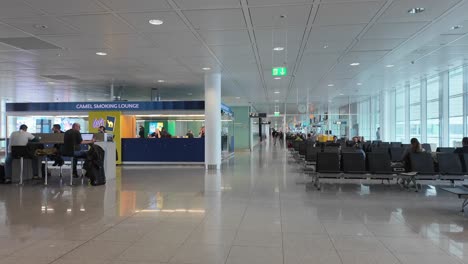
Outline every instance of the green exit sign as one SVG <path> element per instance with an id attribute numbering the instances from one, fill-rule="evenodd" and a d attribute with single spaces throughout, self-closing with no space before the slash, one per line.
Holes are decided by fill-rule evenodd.
<path id="1" fill-rule="evenodd" d="M 274 112 L 274 116 L 280 116 L 280 112 Z"/>
<path id="2" fill-rule="evenodd" d="M 285 67 L 276 67 L 272 69 L 272 76 L 286 76 L 287 74 L 287 68 Z"/>

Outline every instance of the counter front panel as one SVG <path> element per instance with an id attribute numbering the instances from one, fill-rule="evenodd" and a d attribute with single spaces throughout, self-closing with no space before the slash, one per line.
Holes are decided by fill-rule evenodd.
<path id="1" fill-rule="evenodd" d="M 142 138 L 124 138 L 122 141 L 122 162 L 159 162 L 157 163 L 165 162 L 169 163 L 174 162 L 204 162 L 204 145 L 205 147 L 204 138 L 170 138 L 156 139 L 148 138 L 150 139 Z"/>

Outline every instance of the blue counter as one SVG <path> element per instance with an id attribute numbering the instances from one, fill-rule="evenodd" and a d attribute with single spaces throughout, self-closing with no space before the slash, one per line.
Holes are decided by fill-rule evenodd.
<path id="1" fill-rule="evenodd" d="M 127 164 L 136 163 L 197 163 L 204 163 L 204 149 L 205 147 L 204 138 L 174 138 L 156 139 L 150 138 L 146 139 L 138 138 L 124 138 L 122 141 L 122 162 Z"/>

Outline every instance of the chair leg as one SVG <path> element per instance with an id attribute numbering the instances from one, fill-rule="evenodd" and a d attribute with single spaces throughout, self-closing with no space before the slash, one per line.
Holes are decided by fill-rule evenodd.
<path id="1" fill-rule="evenodd" d="M 20 180 L 19 184 L 22 185 L 23 183 L 23 170 L 24 160 L 22 156 L 20 159 Z"/>
<path id="2" fill-rule="evenodd" d="M 84 179 L 83 166 L 84 162 L 85 161 L 81 160 L 81 182 L 82 186 L 84 183 Z"/>
<path id="3" fill-rule="evenodd" d="M 49 185 L 48 184 L 48 170 L 47 166 L 48 168 L 48 163 L 47 156 L 43 156 L 45 157 L 45 171 L 44 169 L 45 175 L 44 174 L 45 180 L 45 186 Z"/>
<path id="4" fill-rule="evenodd" d="M 71 161 L 70 176 L 70 186 L 74 185 L 73 184 L 73 167 L 74 159 L 75 158 L 71 157 Z"/>

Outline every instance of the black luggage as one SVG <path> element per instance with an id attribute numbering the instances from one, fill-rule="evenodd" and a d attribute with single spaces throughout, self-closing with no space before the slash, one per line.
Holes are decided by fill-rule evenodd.
<path id="1" fill-rule="evenodd" d="M 94 144 L 90 146 L 90 150 L 88 151 L 86 160 L 84 164 L 84 168 L 86 171 L 86 176 L 89 180 L 91 185 L 96 186 L 101 185 L 105 185 L 106 181 L 104 169 L 104 161 L 105 151 L 99 146 Z"/>
<path id="2" fill-rule="evenodd" d="M 4 164 L 0 164 L 0 183 L 3 183 L 5 180 L 5 166 Z"/>

